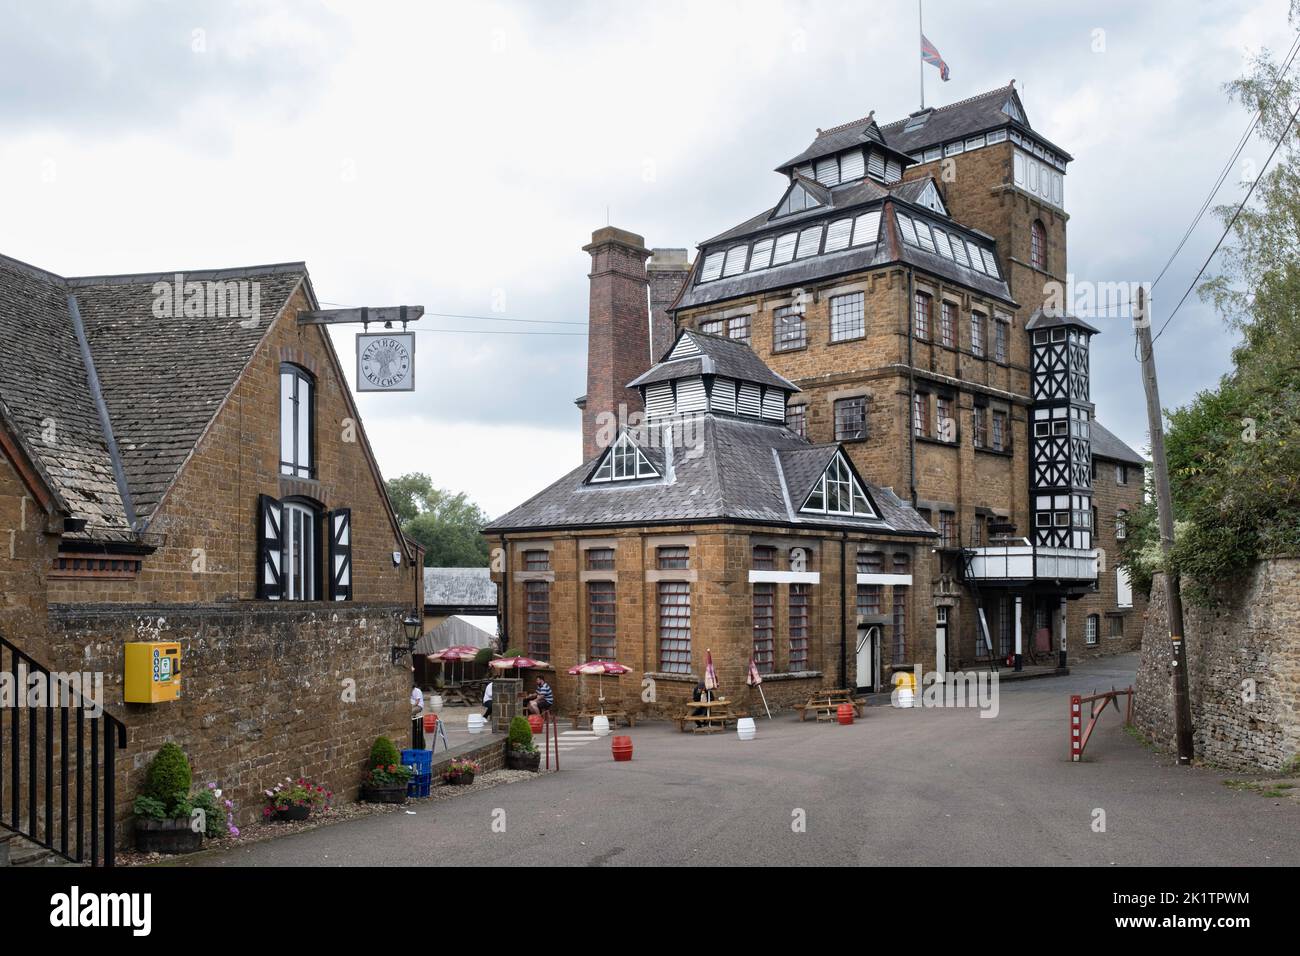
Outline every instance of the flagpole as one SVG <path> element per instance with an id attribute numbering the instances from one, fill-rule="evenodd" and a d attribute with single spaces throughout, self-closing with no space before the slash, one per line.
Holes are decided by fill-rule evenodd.
<path id="1" fill-rule="evenodd" d="M 918 57 L 920 88 L 920 109 L 924 111 L 924 58 L 920 55 L 923 39 L 922 0 L 918 0 Z"/>

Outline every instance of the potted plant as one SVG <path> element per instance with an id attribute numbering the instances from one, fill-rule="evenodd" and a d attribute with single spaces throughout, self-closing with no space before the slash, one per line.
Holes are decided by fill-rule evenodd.
<path id="1" fill-rule="evenodd" d="M 407 794 L 407 786 L 413 774 L 412 769 L 401 764 L 399 752 L 391 739 L 382 736 L 377 738 L 372 746 L 369 760 L 371 769 L 364 775 L 361 790 L 361 800 L 373 803 L 399 804 L 405 801 Z"/>
<path id="2" fill-rule="evenodd" d="M 481 771 L 481 767 L 476 761 L 456 759 L 452 761 L 448 768 L 442 773 L 442 777 L 445 782 L 452 785 L 468 785 L 473 783 L 475 775 Z"/>
<path id="3" fill-rule="evenodd" d="M 264 791 L 268 802 L 263 811 L 263 818 L 282 822 L 303 821 L 309 819 L 313 811 L 319 808 L 329 808 L 333 794 L 322 786 L 303 778 L 286 777 L 284 781 L 271 788 Z"/>
<path id="4" fill-rule="evenodd" d="M 144 790 L 133 803 L 136 848 L 141 851 L 169 854 L 189 853 L 199 849 L 206 826 L 195 826 L 192 820 L 194 806 L 190 797 L 192 774 L 187 757 L 177 744 L 168 741 L 155 755 L 148 766 Z"/>
<path id="5" fill-rule="evenodd" d="M 540 755 L 536 747 L 531 727 L 527 719 L 520 714 L 512 718 L 509 728 L 506 757 L 506 764 L 509 769 L 539 771 Z"/>

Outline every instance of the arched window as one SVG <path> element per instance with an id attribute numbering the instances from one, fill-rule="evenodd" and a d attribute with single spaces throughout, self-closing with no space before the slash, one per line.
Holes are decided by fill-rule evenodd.
<path id="1" fill-rule="evenodd" d="M 298 366 L 286 363 L 280 366 L 280 474 L 304 478 L 314 478 L 313 446 L 314 430 L 314 380 L 308 372 Z"/>
<path id="2" fill-rule="evenodd" d="M 1031 238 L 1030 261 L 1032 267 L 1047 272 L 1047 262 L 1045 230 L 1040 220 L 1035 220 L 1031 225 Z"/>

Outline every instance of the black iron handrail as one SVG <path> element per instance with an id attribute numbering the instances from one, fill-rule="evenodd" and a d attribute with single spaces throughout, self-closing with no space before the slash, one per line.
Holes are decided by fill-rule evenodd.
<path id="1" fill-rule="evenodd" d="M 116 793 L 115 788 L 116 751 L 126 747 L 126 726 L 71 684 L 53 677 L 48 669 L 0 635 L 0 672 L 5 672 L 5 650 L 9 650 L 9 683 L 14 698 L 0 703 L 0 825 L 71 862 L 112 868 L 115 858 Z M 35 674 L 43 681 L 44 695 L 29 699 L 30 677 Z M 87 776 L 89 780 L 89 807 L 85 805 Z M 75 748 L 69 745 L 75 729 Z M 26 712 L 26 734 L 22 731 Z M 58 736 L 54 733 L 57 714 Z"/>

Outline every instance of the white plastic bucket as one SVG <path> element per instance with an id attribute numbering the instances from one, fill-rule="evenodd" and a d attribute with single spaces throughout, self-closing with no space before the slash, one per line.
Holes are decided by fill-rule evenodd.
<path id="1" fill-rule="evenodd" d="M 486 720 L 482 715 L 476 714 L 469 714 L 467 722 L 467 729 L 470 734 L 478 734 L 482 732 L 486 724 Z"/>
<path id="2" fill-rule="evenodd" d="M 444 705 L 443 696 L 435 694 L 430 698 L 430 707 L 433 712 L 440 713 Z"/>
<path id="3" fill-rule="evenodd" d="M 914 692 L 908 687 L 904 686 L 897 689 L 897 707 L 908 709 L 912 708 L 914 703 Z"/>
<path id="4" fill-rule="evenodd" d="M 736 729 L 739 740 L 751 740 L 755 738 L 756 734 L 756 725 L 754 719 L 750 717 L 738 718 Z"/>
<path id="5" fill-rule="evenodd" d="M 592 718 L 592 724 L 591 728 L 593 733 L 599 736 L 607 736 L 611 731 L 609 719 L 606 715 L 597 715 Z"/>

